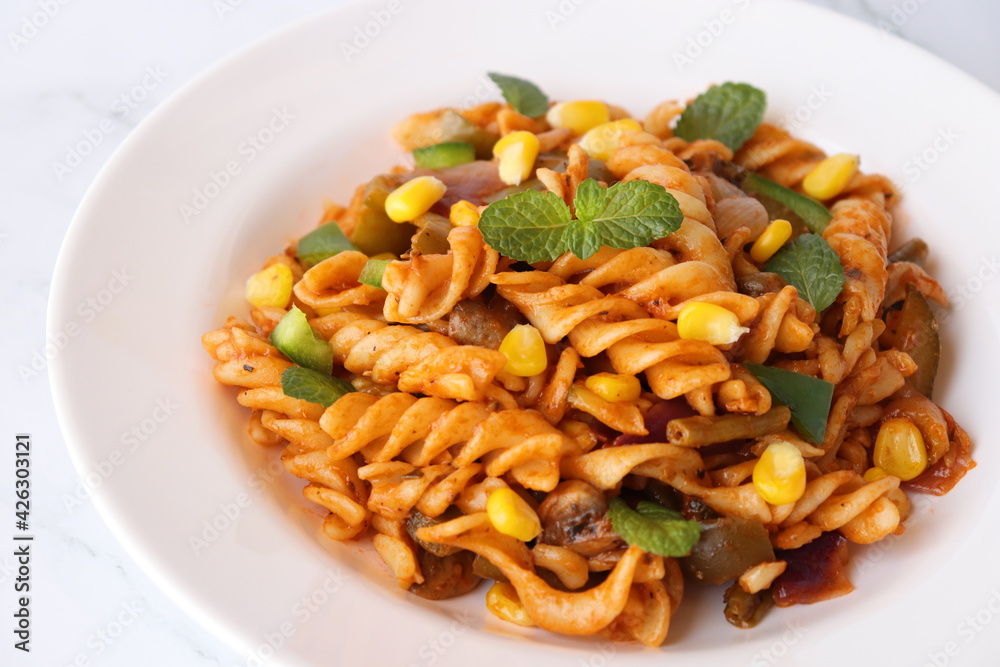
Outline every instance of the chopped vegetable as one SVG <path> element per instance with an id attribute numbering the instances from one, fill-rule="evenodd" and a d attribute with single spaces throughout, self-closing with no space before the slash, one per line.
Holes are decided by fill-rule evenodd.
<path id="1" fill-rule="evenodd" d="M 486 596 L 486 605 L 490 612 L 502 620 L 526 627 L 535 626 L 519 599 L 516 590 L 512 584 L 498 581 L 492 585 Z"/>
<path id="2" fill-rule="evenodd" d="M 769 224 L 753 244 L 750 253 L 752 259 L 758 263 L 766 262 L 790 239 L 793 231 L 791 223 L 783 219 L 776 219 Z"/>
<path id="3" fill-rule="evenodd" d="M 766 387 L 775 401 L 788 407 L 792 412 L 791 421 L 805 438 L 815 444 L 823 443 L 833 395 L 834 384 L 806 375 L 782 369 L 744 362 L 743 366 Z"/>
<path id="4" fill-rule="evenodd" d="M 479 585 L 481 578 L 474 573 L 472 567 L 474 553 L 464 550 L 442 557 L 437 556 L 421 548 L 418 552 L 418 563 L 424 578 L 423 583 L 414 583 L 409 591 L 423 598 L 433 600 L 442 600 L 457 597 L 468 593 Z"/>
<path id="5" fill-rule="evenodd" d="M 305 314 L 298 308 L 294 306 L 281 319 L 275 327 L 270 336 L 271 342 L 283 354 L 296 364 L 319 372 L 329 376 L 332 372 L 333 353 L 328 341 L 317 335 L 309 324 Z"/>
<path id="6" fill-rule="evenodd" d="M 504 136 L 493 147 L 494 156 L 499 159 L 498 172 L 501 180 L 507 185 L 516 186 L 529 177 L 534 169 L 535 161 L 538 155 L 540 143 L 537 137 L 533 133 L 525 131 L 515 131 Z"/>
<path id="7" fill-rule="evenodd" d="M 366 187 L 363 197 L 363 203 L 358 213 L 356 224 L 351 236 L 352 241 L 359 250 L 370 256 L 388 252 L 398 256 L 410 249 L 410 240 L 416 229 L 409 223 L 394 223 L 385 212 L 385 204 L 387 196 L 401 184 L 401 179 L 393 175 L 383 174 L 373 178 Z"/>
<path id="8" fill-rule="evenodd" d="M 610 113 L 608 107 L 602 102 L 581 100 L 556 103 L 547 111 L 546 118 L 550 125 L 555 128 L 567 128 L 577 135 L 582 135 L 594 127 L 610 121 Z"/>
<path id="9" fill-rule="evenodd" d="M 476 156 L 475 146 L 467 142 L 457 141 L 450 141 L 423 147 L 413 150 L 415 165 L 420 168 L 435 169 L 441 169 L 474 161 Z"/>
<path id="10" fill-rule="evenodd" d="M 353 386 L 347 381 L 327 375 L 309 368 L 294 366 L 286 369 L 282 374 L 281 379 L 282 389 L 286 396 L 319 404 L 327 408 L 347 393 L 355 391 Z"/>
<path id="11" fill-rule="evenodd" d="M 443 182 L 433 176 L 419 176 L 406 182 L 391 192 L 387 197 L 385 203 L 385 212 L 394 223 L 411 222 L 417 217 L 427 212 L 444 194 L 447 188 Z"/>
<path id="12" fill-rule="evenodd" d="M 888 256 L 889 263 L 902 262 L 911 262 L 923 266 L 929 253 L 929 249 L 925 241 L 919 238 L 915 238 L 906 242 L 895 251 Z"/>
<path id="13" fill-rule="evenodd" d="M 336 222 L 331 222 L 322 225 L 300 239 L 296 249 L 297 258 L 308 268 L 343 251 L 357 249 L 347 238 Z"/>
<path id="14" fill-rule="evenodd" d="M 723 598 L 725 603 L 724 616 L 729 623 L 742 629 L 749 629 L 758 625 L 766 611 L 773 605 L 773 597 L 768 589 L 754 594 L 746 593 L 738 583 L 734 583 L 726 591 Z"/>
<path id="15" fill-rule="evenodd" d="M 759 522 L 738 517 L 723 517 L 700 521 L 701 535 L 687 557 L 681 559 L 680 563 L 685 573 L 697 582 L 708 584 L 718 584 L 737 579 L 749 568 L 762 562 L 774 560 L 774 553 L 767 530 Z"/>
<path id="16" fill-rule="evenodd" d="M 910 288 L 907 292 L 892 337 L 896 348 L 910 355 L 917 366 L 917 371 L 907 378 L 907 382 L 929 399 L 932 395 L 940 358 L 941 344 L 937 320 L 927 301 L 919 290 Z"/>
<path id="17" fill-rule="evenodd" d="M 797 289 L 800 297 L 809 302 L 818 312 L 822 312 L 834 302 L 843 288 L 845 279 L 843 266 L 838 255 L 824 238 L 817 234 L 803 234 L 777 252 L 765 265 L 765 271 L 776 273 Z"/>
<path id="18" fill-rule="evenodd" d="M 525 542 L 532 540 L 541 532 L 541 524 L 538 516 L 528 503 L 510 488 L 499 488 L 490 493 L 486 503 L 486 511 L 490 522 L 497 531 Z"/>
<path id="19" fill-rule="evenodd" d="M 855 155 L 841 153 L 824 159 L 805 176 L 802 183 L 803 190 L 810 196 L 820 200 L 828 200 L 840 194 L 846 187 L 857 171 L 859 158 Z"/>
<path id="20" fill-rule="evenodd" d="M 269 307 L 278 308 L 286 308 L 291 298 L 294 279 L 291 269 L 286 264 L 275 263 L 250 277 L 246 283 L 245 297 L 248 303 L 257 308 Z"/>
<path id="21" fill-rule="evenodd" d="M 358 282 L 378 288 L 382 288 L 382 280 L 384 272 L 387 266 L 392 260 L 373 259 L 368 259 L 359 276 Z"/>
<path id="22" fill-rule="evenodd" d="M 761 122 L 766 108 L 766 96 L 764 92 L 748 84 L 727 82 L 721 85 L 713 86 L 696 98 L 683 112 L 678 120 L 675 130 L 675 135 L 690 142 L 700 139 L 713 139 L 719 141 L 735 151 L 752 135 Z"/>
<path id="23" fill-rule="evenodd" d="M 425 515 L 418 510 L 414 509 L 406 520 L 405 525 L 407 533 L 418 545 L 432 554 L 439 557 L 449 556 L 459 551 L 458 547 L 442 544 L 425 542 L 417 536 L 418 529 L 427 526 L 436 525 L 461 515 L 454 507 L 441 516 L 432 518 Z"/>
<path id="24" fill-rule="evenodd" d="M 752 481 L 759 495 L 767 502 L 773 505 L 784 505 L 796 502 L 803 496 L 806 484 L 806 472 L 804 460 L 800 450 L 791 443 L 783 442 L 773 442 L 767 446 L 756 462 L 753 470 Z"/>
<path id="25" fill-rule="evenodd" d="M 678 317 L 677 324 L 678 335 L 683 339 L 705 341 L 713 345 L 722 345 L 735 343 L 742 335 L 750 331 L 749 328 L 740 326 L 739 320 L 733 312 L 721 306 L 705 302 L 692 302 L 685 306 L 681 311 Z"/>
<path id="26" fill-rule="evenodd" d="M 499 346 L 499 350 L 508 359 L 504 370 L 514 375 L 522 377 L 530 377 L 541 373 L 547 368 L 547 355 L 544 340 L 536 328 L 528 324 L 522 324 L 514 327 L 508 332 Z"/>
<path id="27" fill-rule="evenodd" d="M 743 185 L 744 190 L 751 193 L 758 193 L 767 197 L 786 207 L 798 216 L 812 232 L 819 234 L 825 229 L 832 217 L 830 211 L 819 202 L 756 174 L 750 173 L 745 179 Z"/>
<path id="28" fill-rule="evenodd" d="M 873 458 L 874 464 L 889 474 L 897 477 L 904 481 L 909 481 L 924 472 L 928 463 L 927 451 L 921 432 L 910 419 L 899 417 L 886 420 L 879 429 L 874 449 Z"/>
<path id="29" fill-rule="evenodd" d="M 678 557 L 687 556 L 700 537 L 702 529 L 698 522 L 685 520 L 678 512 L 648 501 L 639 501 L 636 510 L 632 510 L 622 499 L 617 497 L 610 500 L 608 513 L 615 531 L 630 545 L 636 545 L 648 552 L 668 557 Z"/>

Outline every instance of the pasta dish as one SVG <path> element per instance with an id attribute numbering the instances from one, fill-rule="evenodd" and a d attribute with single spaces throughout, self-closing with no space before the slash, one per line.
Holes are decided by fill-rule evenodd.
<path id="1" fill-rule="evenodd" d="M 321 533 L 333 540 L 369 539 L 401 588 L 435 601 L 469 593 L 487 579 L 485 608 L 504 621 L 554 632 L 661 646 L 687 585 L 726 585 L 719 604 L 729 622 L 744 629 L 756 625 L 769 608 L 820 602 L 852 591 L 846 565 L 853 551 L 904 532 L 913 493 L 946 494 L 974 465 L 968 435 L 932 397 L 941 343 L 934 309 L 948 305 L 945 291 L 924 268 L 929 246 L 919 239 L 895 242 L 891 210 L 899 194 L 887 177 L 860 171 L 858 155 L 830 154 L 763 120 L 767 96 L 747 83 L 714 85 L 692 101 L 663 101 L 642 119 L 615 105 L 590 99 L 553 103 L 538 86 L 517 77 L 490 74 L 506 101 L 414 114 L 394 127 L 394 138 L 413 158 L 360 185 L 346 207 L 329 202 L 317 227 L 265 262 L 246 284 L 249 319 L 232 318 L 202 338 L 218 382 L 237 388 L 236 401 L 249 409 L 249 437 L 263 447 L 281 447 L 283 468 L 304 481 L 303 496 L 326 512 Z"/>

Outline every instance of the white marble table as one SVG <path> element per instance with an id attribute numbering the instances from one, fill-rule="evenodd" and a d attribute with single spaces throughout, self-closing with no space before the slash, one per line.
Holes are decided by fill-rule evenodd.
<path id="1" fill-rule="evenodd" d="M 3 215 L 0 219 L 0 286 L 4 308 L 4 373 L 0 379 L 0 403 L 5 443 L 19 432 L 31 432 L 34 442 L 33 515 L 37 550 L 32 573 L 33 649 L 29 656 L 13 649 L 9 627 L 13 604 L 14 558 L 5 550 L 0 556 L 0 610 L 4 619 L 0 658 L 1 665 L 230 666 L 247 664 L 245 658 L 198 626 L 161 592 L 115 540 L 94 509 L 74 471 L 57 425 L 44 366 L 45 310 L 51 276 L 61 241 L 76 206 L 103 164 L 134 127 L 163 100 L 222 57 L 277 28 L 338 3 L 334 0 L 288 0 L 282 3 L 239 0 L 177 0 L 167 3 L 144 3 L 121 0 L 6 0 L 0 12 L 5 44 L 0 50 L 0 138 L 0 187 Z M 909 39 L 1000 90 L 1000 2 L 982 0 L 812 0 Z M 0 509 L 5 517 L 14 512 L 10 485 L 1 483 Z M 0 459 L 0 480 L 12 479 L 12 455 Z M 87 155 L 72 156 L 70 147 L 87 138 L 92 147 Z"/>

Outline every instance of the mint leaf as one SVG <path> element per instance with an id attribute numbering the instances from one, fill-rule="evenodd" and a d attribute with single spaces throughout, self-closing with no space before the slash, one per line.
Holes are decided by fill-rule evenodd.
<path id="1" fill-rule="evenodd" d="M 813 233 L 822 233 L 832 218 L 832 214 L 822 203 L 756 174 L 749 174 L 744 181 L 743 188 L 746 192 L 760 194 L 782 205 L 799 217 Z"/>
<path id="2" fill-rule="evenodd" d="M 490 205 L 483 214 L 479 224 L 485 240 L 491 247 L 512 259 L 530 262 L 552 261 L 568 250 L 581 259 L 587 259 L 603 246 L 625 249 L 648 245 L 653 240 L 667 236 L 680 226 L 683 217 L 676 199 L 660 185 L 640 180 L 615 184 L 606 189 L 593 179 L 586 179 L 579 185 L 574 201 L 578 218 L 572 220 L 569 207 L 553 193 L 542 193 L 531 190 L 512 194 Z"/>
<path id="3" fill-rule="evenodd" d="M 603 208 L 587 220 L 588 226 L 598 236 L 597 247 L 606 246 L 619 249 L 627 249 L 647 245 L 656 239 L 662 238 L 677 230 L 683 219 L 679 205 L 675 198 L 660 185 L 641 180 L 616 183 L 605 190 Z M 577 215 L 583 218 L 578 204 Z M 591 255 L 577 256 L 585 259 Z"/>
<path id="4" fill-rule="evenodd" d="M 807 441 L 817 445 L 823 442 L 830 410 L 834 388 L 832 383 L 810 376 L 782 369 L 744 362 L 744 367 L 766 387 L 775 401 L 791 409 L 791 421 Z"/>
<path id="5" fill-rule="evenodd" d="M 328 258 L 346 250 L 358 250 L 355 246 L 348 240 L 336 222 L 330 222 L 319 227 L 303 237 L 298 241 L 296 254 L 299 260 L 308 268 Z"/>
<path id="6" fill-rule="evenodd" d="M 800 296 L 811 304 L 820 313 L 833 303 L 842 290 L 844 282 L 844 269 L 837 254 L 823 237 L 816 234 L 803 234 L 780 249 L 765 265 L 764 270 L 778 274 L 797 289 Z"/>
<path id="7" fill-rule="evenodd" d="M 327 408 L 345 394 L 356 391 L 350 382 L 324 374 L 314 370 L 297 366 L 293 366 L 285 369 L 281 376 L 282 389 L 286 396 L 320 404 Z"/>
<path id="8" fill-rule="evenodd" d="M 509 258 L 529 262 L 553 261 L 565 251 L 564 234 L 571 217 L 570 209 L 561 198 L 552 193 L 528 190 L 510 195 L 489 205 L 482 215 L 478 226 L 488 244 L 494 249 Z"/>
<path id="9" fill-rule="evenodd" d="M 751 136 L 762 121 L 766 105 L 766 96 L 764 92 L 748 84 L 727 82 L 721 85 L 713 86 L 696 98 L 682 113 L 675 128 L 675 135 L 689 142 L 701 139 L 716 139 L 735 151 Z"/>
<path id="10" fill-rule="evenodd" d="M 667 557 L 686 557 L 700 538 L 702 528 L 698 522 L 684 520 L 680 514 L 657 504 L 646 501 L 638 502 L 637 510 L 633 510 L 620 498 L 616 497 L 610 500 L 608 513 L 613 529 L 630 545 L 637 545 L 645 551 Z"/>
<path id="11" fill-rule="evenodd" d="M 492 72 L 487 74 L 499 88 L 505 100 L 519 113 L 532 118 L 545 114 L 548 108 L 549 101 L 547 96 L 534 84 L 526 80 L 511 76 Z"/>
<path id="12" fill-rule="evenodd" d="M 391 260 L 369 259 L 363 268 L 359 275 L 358 282 L 378 288 L 382 288 L 382 282 L 384 271 Z"/>
<path id="13" fill-rule="evenodd" d="M 592 219 L 599 217 L 604 208 L 605 200 L 605 189 L 594 178 L 587 178 L 578 185 L 574 198 L 574 206 L 576 210 L 577 218 Z"/>

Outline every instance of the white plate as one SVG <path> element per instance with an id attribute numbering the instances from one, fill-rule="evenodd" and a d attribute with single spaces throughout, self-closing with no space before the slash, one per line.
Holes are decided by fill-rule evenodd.
<path id="1" fill-rule="evenodd" d="M 832 13 L 795 3 L 571 2 L 506 1 L 503 6 L 436 0 L 351 6 L 296 25 L 230 58 L 177 94 L 131 135 L 94 183 L 70 228 L 55 275 L 48 330 L 71 341 L 52 364 L 52 382 L 63 429 L 79 472 L 104 478 L 94 496 L 102 513 L 140 565 L 191 614 L 235 646 L 289 665 L 500 665 L 521 659 L 553 666 L 603 663 L 616 650 L 615 664 L 788 665 L 851 664 L 977 664 L 1000 651 L 1000 622 L 985 626 L 1000 609 L 1000 575 L 995 566 L 1000 524 L 1000 497 L 995 486 L 995 378 L 1000 377 L 995 253 L 1000 247 L 996 211 L 999 98 L 967 76 L 906 44 Z M 198 338 L 233 313 L 243 313 L 242 282 L 266 257 L 315 224 L 324 195 L 345 202 L 354 186 L 401 158 L 386 130 L 410 112 L 484 99 L 486 70 L 518 74 L 538 82 L 553 98 L 600 97 L 644 114 L 658 100 L 690 96 L 715 81 L 748 81 L 768 92 L 770 121 L 800 117 L 798 133 L 829 148 L 860 152 L 866 169 L 885 172 L 908 186 L 899 236 L 920 235 L 931 243 L 935 273 L 950 292 L 963 285 L 969 294 L 945 328 L 946 347 L 938 399 L 971 431 L 979 466 L 946 498 L 925 502 L 903 537 L 874 550 L 858 549 L 853 571 L 856 593 L 833 602 L 774 611 L 753 631 L 735 630 L 721 619 L 721 589 L 690 590 L 664 649 L 649 651 L 513 629 L 485 614 L 480 595 L 446 604 L 427 603 L 396 589 L 386 571 L 354 544 L 335 544 L 317 535 L 318 517 L 299 496 L 300 483 L 276 469 L 273 456 L 248 442 L 234 392 L 215 385 Z M 694 62 L 678 68 L 674 55 L 693 43 Z M 362 48 L 348 60 L 342 45 L 357 38 Z M 193 537 L 211 543 L 196 550 Z"/>

